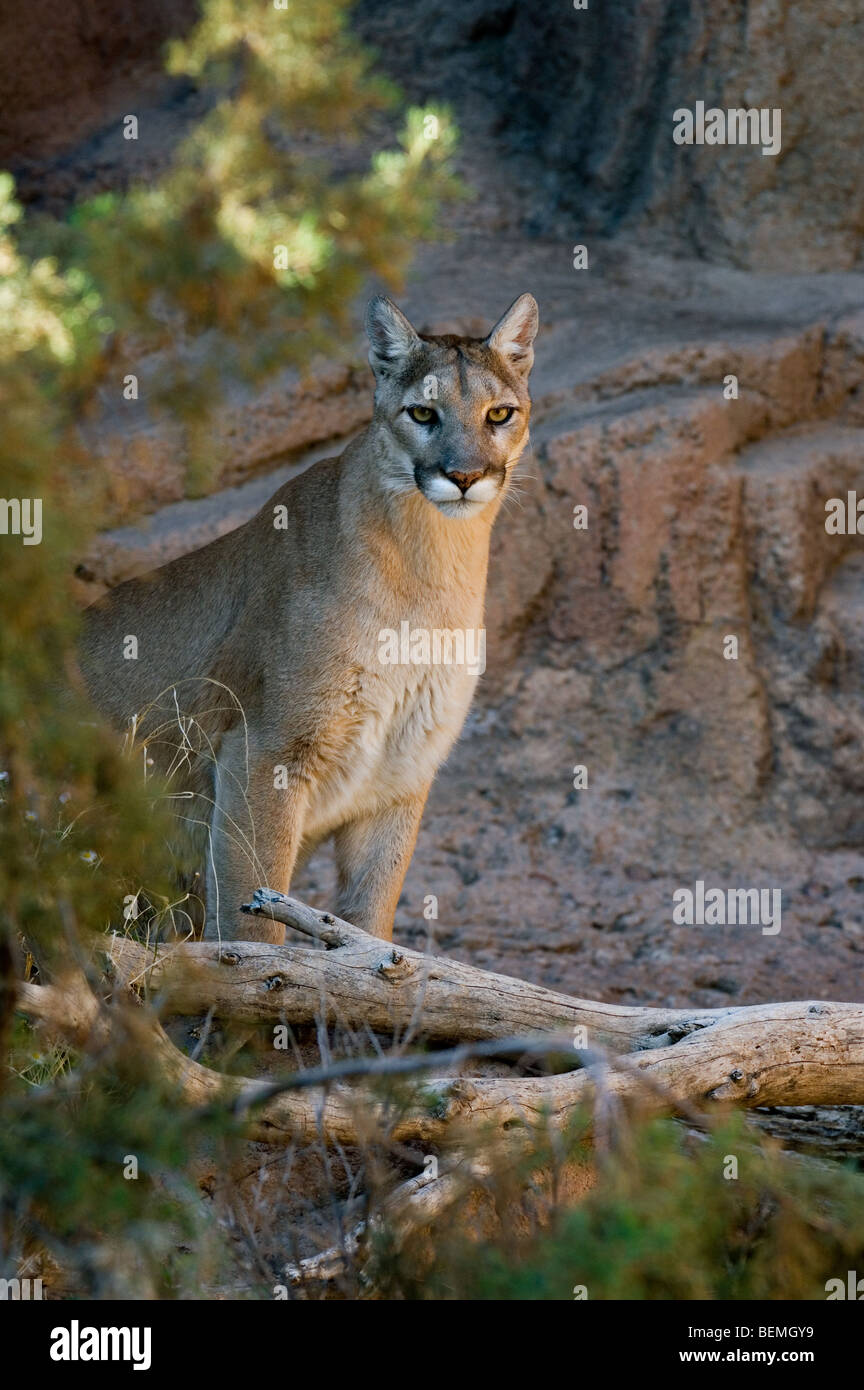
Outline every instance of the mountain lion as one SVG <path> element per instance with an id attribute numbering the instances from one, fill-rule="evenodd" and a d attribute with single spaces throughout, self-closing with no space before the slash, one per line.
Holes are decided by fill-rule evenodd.
<path id="1" fill-rule="evenodd" d="M 482 626 L 491 528 L 529 434 L 529 375 L 538 320 L 536 301 L 523 293 L 484 339 L 420 335 L 393 302 L 379 295 L 367 306 L 366 325 L 376 386 L 372 422 L 337 458 L 324 459 L 283 486 L 257 515 L 233 532 L 146 575 L 123 583 L 86 611 L 81 665 L 92 697 L 118 727 L 131 727 L 158 769 L 183 782 L 179 812 L 207 833 L 207 937 L 283 941 L 282 924 L 240 916 L 238 908 L 258 883 L 286 893 L 296 868 L 323 839 L 334 836 L 340 915 L 380 937 L 391 937 L 394 913 L 432 779 L 460 732 L 478 677 L 470 662 L 384 659 L 381 634 L 475 634 Z"/>

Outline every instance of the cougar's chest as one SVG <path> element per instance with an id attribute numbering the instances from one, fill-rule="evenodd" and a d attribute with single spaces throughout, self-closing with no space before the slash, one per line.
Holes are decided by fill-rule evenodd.
<path id="1" fill-rule="evenodd" d="M 413 665 L 407 662 L 360 673 L 347 700 L 348 735 L 340 740 L 342 746 L 313 792 L 309 810 L 312 832 L 320 836 L 352 816 L 366 814 L 402 798 L 419 793 L 428 785 L 459 733 L 478 678 L 462 665 Z"/>

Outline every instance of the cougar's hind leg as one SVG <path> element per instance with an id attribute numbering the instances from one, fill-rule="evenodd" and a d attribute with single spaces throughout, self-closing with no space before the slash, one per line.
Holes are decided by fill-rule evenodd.
<path id="1" fill-rule="evenodd" d="M 248 756 L 242 729 L 227 736 L 220 751 L 215 778 L 215 804 L 212 817 L 207 870 L 207 938 L 262 940 L 282 944 L 286 931 L 282 924 L 240 913 L 240 904 L 248 902 L 255 887 L 262 886 L 287 893 L 300 847 L 308 793 L 308 781 L 301 769 L 288 768 L 288 775 L 276 775 L 276 767 L 285 766 L 283 754 L 250 749 Z"/>

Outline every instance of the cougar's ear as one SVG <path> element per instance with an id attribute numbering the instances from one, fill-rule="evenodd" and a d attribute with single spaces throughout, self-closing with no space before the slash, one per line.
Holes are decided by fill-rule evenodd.
<path id="1" fill-rule="evenodd" d="M 397 306 L 386 296 L 378 295 L 373 298 L 367 307 L 365 318 L 365 326 L 370 345 L 369 362 L 376 375 L 398 366 L 403 361 L 420 345 L 421 340 L 410 322 Z"/>
<path id="2" fill-rule="evenodd" d="M 534 358 L 533 345 L 539 326 L 539 313 L 537 304 L 532 295 L 524 293 L 515 300 L 489 334 L 485 341 L 488 346 L 503 356 L 515 370 L 524 375 L 530 372 Z"/>

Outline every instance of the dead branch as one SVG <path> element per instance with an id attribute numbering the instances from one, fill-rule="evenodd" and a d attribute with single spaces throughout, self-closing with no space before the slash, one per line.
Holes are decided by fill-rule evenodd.
<path id="1" fill-rule="evenodd" d="M 864 1104 L 864 1006 L 808 1001 L 703 1011 L 624 1008 L 568 998 L 518 980 L 392 946 L 295 900 L 259 890 L 252 905 L 325 943 L 315 948 L 231 942 L 227 948 L 204 942 L 165 949 L 153 956 L 131 941 L 115 938 L 109 952 L 125 984 L 158 987 L 174 1009 L 211 1009 L 233 1019 L 350 1020 L 375 1031 L 396 1033 L 417 1025 L 426 1037 L 500 1038 L 519 1020 L 523 1037 L 510 1039 L 510 1047 L 524 1047 L 532 1035 L 556 1051 L 574 1027 L 585 1026 L 593 1047 L 630 1055 L 606 1068 L 604 1089 L 628 1108 L 650 1113 L 700 1110 L 709 1116 L 728 1104 L 741 1107 Z M 187 1057 L 175 1047 L 149 1010 L 138 1010 L 147 1020 L 148 1043 L 165 1076 L 186 1104 L 226 1106 L 250 1115 L 253 1137 L 276 1143 L 320 1138 L 355 1144 L 383 1131 L 393 1140 L 459 1144 L 469 1130 L 493 1139 L 518 1129 L 526 1133 L 565 1129 L 596 1087 L 592 1068 L 539 1077 L 453 1077 L 432 1054 L 407 1069 L 428 1071 L 419 1098 L 403 1110 L 367 1087 L 350 1087 L 339 1069 L 318 1071 L 312 1085 L 288 1079 L 271 1083 L 225 1076 Z M 107 1012 L 67 986 L 24 986 L 19 1006 L 77 1040 Z M 375 1073 L 375 1064 L 351 1066 L 352 1075 Z M 395 1058 L 383 1072 L 405 1070 L 404 1060 Z M 467 1060 L 467 1051 L 450 1060 L 454 1066 Z"/>
<path id="2" fill-rule="evenodd" d="M 468 1194 L 491 1170 L 489 1165 L 481 1161 L 464 1159 L 462 1155 L 451 1158 L 448 1169 L 433 1177 L 422 1173 L 400 1184 L 384 1198 L 379 1211 L 370 1219 L 357 1222 L 342 1244 L 333 1246 L 316 1255 L 284 1266 L 284 1278 L 292 1286 L 334 1282 L 345 1275 L 354 1263 L 362 1279 L 369 1238 L 385 1225 L 390 1232 L 397 1231 L 403 1236 L 430 1223 L 451 1205 Z"/>
<path id="3" fill-rule="evenodd" d="M 128 938 L 114 936 L 110 946 L 111 962 L 125 981 L 161 993 L 164 1009 L 179 1013 L 212 1012 L 236 1022 L 282 1022 L 298 1025 L 312 1020 L 399 1036 L 416 1029 L 431 1042 L 476 1041 L 523 1035 L 566 1034 L 572 1041 L 575 1029 L 584 1029 L 586 1045 L 619 1053 L 667 1045 L 735 1010 L 685 1010 L 619 1006 L 574 998 L 518 979 L 390 944 L 291 898 L 259 889 L 246 911 L 268 915 L 323 943 L 316 947 L 248 942 L 196 942 L 149 952 Z"/>

